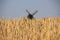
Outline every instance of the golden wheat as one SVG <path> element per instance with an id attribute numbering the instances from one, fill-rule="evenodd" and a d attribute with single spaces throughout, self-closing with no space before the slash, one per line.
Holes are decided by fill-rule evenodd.
<path id="1" fill-rule="evenodd" d="M 0 40 L 60 40 L 60 18 L 48 18 L 36 19 L 32 19 L 32 20 L 24 18 L 20 18 L 22 19 L 14 19 L 16 20 L 10 19 L 6 20 L 2 19 L 0 19 Z"/>

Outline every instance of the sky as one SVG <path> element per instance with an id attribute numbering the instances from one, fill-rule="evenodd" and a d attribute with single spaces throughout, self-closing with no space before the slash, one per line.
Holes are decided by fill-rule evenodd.
<path id="1" fill-rule="evenodd" d="M 51 17 L 60 17 L 60 0 L 0 0 L 0 17 L 9 18 L 9 17 L 16 18 L 23 17 L 25 17 L 29 14 L 26 12 L 26 8 L 32 15 L 37 9 L 38 11 L 39 12 L 34 15 L 35 18 Z"/>

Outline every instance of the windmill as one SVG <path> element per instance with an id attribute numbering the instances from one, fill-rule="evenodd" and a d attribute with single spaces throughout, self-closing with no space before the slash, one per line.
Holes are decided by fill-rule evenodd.
<path id="1" fill-rule="evenodd" d="M 36 10 L 32 15 L 27 9 L 26 11 L 28 14 L 27 18 L 32 19 L 34 18 L 34 15 L 39 11 Z"/>

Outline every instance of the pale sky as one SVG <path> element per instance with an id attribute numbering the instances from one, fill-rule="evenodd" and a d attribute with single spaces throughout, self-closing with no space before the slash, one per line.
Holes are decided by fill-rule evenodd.
<path id="1" fill-rule="evenodd" d="M 28 9 L 31 13 L 34 13 L 37 9 L 38 11 L 38 13 L 33 16 L 37 18 L 48 17 L 60 17 L 60 0 L 0 0 L 0 18 L 2 16 L 6 18 L 12 17 L 13 18 L 18 18 L 22 16 L 25 17 L 29 14 L 24 10 Z"/>

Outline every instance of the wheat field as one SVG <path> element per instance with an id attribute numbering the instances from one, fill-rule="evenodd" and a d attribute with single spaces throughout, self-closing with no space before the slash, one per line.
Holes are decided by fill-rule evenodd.
<path id="1" fill-rule="evenodd" d="M 33 19 L 31 20 L 26 18 L 22 18 L 20 19 L 0 19 L 0 40 L 60 40 L 60 18 L 47 18 Z"/>

